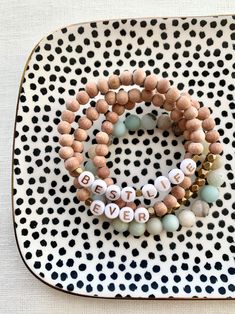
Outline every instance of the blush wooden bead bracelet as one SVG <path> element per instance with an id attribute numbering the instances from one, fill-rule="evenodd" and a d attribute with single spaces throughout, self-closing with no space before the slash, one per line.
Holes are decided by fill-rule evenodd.
<path id="1" fill-rule="evenodd" d="M 170 86 L 169 80 L 163 79 L 159 79 L 153 74 L 146 76 L 145 72 L 141 70 L 136 70 L 133 74 L 129 71 L 125 71 L 119 76 L 113 75 L 107 80 L 103 79 L 99 80 L 98 84 L 91 82 L 86 85 L 85 91 L 80 91 L 77 96 L 77 100 L 73 99 L 68 100 L 66 105 L 67 109 L 62 114 L 62 121 L 58 126 L 58 130 L 61 134 L 60 143 L 62 146 L 60 153 L 61 158 L 65 159 L 65 167 L 70 171 L 73 176 L 78 176 L 78 182 L 75 178 L 75 185 L 78 189 L 83 186 L 82 190 L 78 190 L 78 197 L 89 205 L 92 212 L 98 215 L 105 212 L 106 216 L 113 219 L 118 211 L 119 217 L 124 224 L 133 220 L 133 218 L 140 223 L 146 223 L 149 217 L 149 211 L 151 215 L 155 208 L 155 214 L 161 216 L 178 208 L 183 203 L 205 183 L 205 176 L 212 166 L 217 154 L 222 152 L 221 144 L 217 142 L 219 138 L 217 131 L 213 130 L 215 125 L 214 121 L 210 116 L 210 110 L 205 107 L 200 107 L 198 102 L 190 100 L 189 95 L 185 94 L 180 95 L 179 91 L 175 88 Z M 186 140 L 185 147 L 186 151 L 186 156 L 194 159 L 187 158 L 183 161 L 185 170 L 189 160 L 194 163 L 195 154 L 200 154 L 204 148 L 200 142 L 204 139 L 210 143 L 209 152 L 198 173 L 199 177 L 190 185 L 191 181 L 187 176 L 183 181 L 181 186 L 174 186 L 170 194 L 166 197 L 165 202 L 156 203 L 153 208 L 147 209 L 143 207 L 136 208 L 132 199 L 126 207 L 126 202 L 130 200 L 124 197 L 134 191 L 127 187 L 122 190 L 123 199 L 117 199 L 115 204 L 109 204 L 105 206 L 100 200 L 91 201 L 90 197 L 90 192 L 86 187 L 90 184 L 86 181 L 91 178 L 94 182 L 94 177 L 91 172 L 84 172 L 81 166 L 83 159 L 82 155 L 83 147 L 83 143 L 87 138 L 87 130 L 92 126 L 93 122 L 99 118 L 100 113 L 105 114 L 106 120 L 102 126 L 102 131 L 96 135 L 97 145 L 95 151 L 96 155 L 93 160 L 96 165 L 100 169 L 106 169 L 106 173 L 104 176 L 104 171 L 99 171 L 104 180 L 97 179 L 98 183 L 95 187 L 99 186 L 103 194 L 110 186 L 117 187 L 113 183 L 111 178 L 108 178 L 108 173 L 104 156 L 108 154 L 108 147 L 109 137 L 113 131 L 113 127 L 118 121 L 118 117 L 124 113 L 125 109 L 129 110 L 134 108 L 134 102 L 138 103 L 142 101 L 152 101 L 155 106 L 162 107 L 166 110 L 171 112 L 170 116 L 178 132 L 183 134 Z M 74 138 L 69 134 L 71 131 L 71 124 L 75 118 L 75 112 L 79 110 L 80 104 L 86 104 L 92 98 L 97 96 L 99 92 L 105 95 L 105 99 L 98 100 L 96 104 L 96 108 L 91 107 L 87 109 L 86 115 L 80 118 L 78 123 L 79 127 L 74 134 Z M 122 85 L 127 85 L 135 84 L 144 87 L 142 91 L 135 88 L 128 91 L 120 90 L 116 93 L 109 89 L 117 89 Z M 109 106 L 112 106 L 112 111 L 109 111 Z M 111 212 L 115 212 L 115 215 L 110 215 Z M 95 189 L 93 183 L 92 193 Z M 155 187 L 148 184 L 149 188 Z"/>

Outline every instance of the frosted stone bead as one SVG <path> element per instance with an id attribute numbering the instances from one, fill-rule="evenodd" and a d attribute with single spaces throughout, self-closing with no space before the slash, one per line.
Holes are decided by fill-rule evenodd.
<path id="1" fill-rule="evenodd" d="M 205 202 L 200 200 L 196 200 L 192 205 L 190 209 L 194 213 L 196 217 L 205 217 L 209 214 L 209 210 L 210 208 L 209 204 Z"/>
<path id="2" fill-rule="evenodd" d="M 208 184 L 216 187 L 220 187 L 224 182 L 225 180 L 225 176 L 223 171 L 219 170 L 213 170 L 215 171 L 210 171 L 208 175 L 207 176 L 207 180 Z"/>
<path id="3" fill-rule="evenodd" d="M 93 159 L 96 155 L 96 146 L 98 145 L 95 144 L 93 145 L 91 145 L 88 150 L 88 154 L 89 158 Z"/>
<path id="4" fill-rule="evenodd" d="M 146 224 L 146 230 L 152 235 L 156 235 L 161 233 L 163 229 L 163 228 L 162 224 L 161 219 L 157 218 L 151 218 Z"/>
<path id="5" fill-rule="evenodd" d="M 149 114 L 145 114 L 141 119 L 141 125 L 143 129 L 148 130 L 154 130 L 156 126 L 157 122 L 156 116 L 154 114 L 148 113 Z"/>
<path id="6" fill-rule="evenodd" d="M 206 185 L 200 190 L 199 194 L 201 199 L 206 202 L 209 203 L 215 202 L 219 197 L 219 190 L 215 187 L 210 185 Z"/>
<path id="7" fill-rule="evenodd" d="M 107 198 L 107 199 L 112 200 L 116 200 L 120 198 L 121 194 L 121 190 L 119 186 L 115 185 L 112 185 L 108 186 L 105 194 Z"/>
<path id="8" fill-rule="evenodd" d="M 180 226 L 187 227 L 191 227 L 195 224 L 196 220 L 195 214 L 190 210 L 186 209 L 180 212 L 178 216 L 179 222 L 182 225 Z"/>
<path id="9" fill-rule="evenodd" d="M 104 202 L 103 202 L 99 200 L 96 200 L 92 202 L 90 207 L 90 211 L 95 215 L 98 216 L 103 214 L 105 207 L 105 206 Z"/>
<path id="10" fill-rule="evenodd" d="M 91 198 L 93 199 L 91 200 L 99 200 L 105 203 L 107 201 L 105 197 L 105 195 L 97 195 L 93 194 Z"/>
<path id="11" fill-rule="evenodd" d="M 116 232 L 122 232 L 120 233 L 127 231 L 129 226 L 129 224 L 122 221 L 118 218 L 117 218 L 113 220 L 112 223 L 114 230 L 118 231 Z"/>
<path id="12" fill-rule="evenodd" d="M 175 168 L 176 169 L 172 169 L 168 174 L 169 180 L 172 182 L 170 183 L 176 184 L 180 184 L 184 179 L 184 174 L 182 170 Z"/>
<path id="13" fill-rule="evenodd" d="M 135 220 L 139 223 L 144 223 L 148 221 L 149 219 L 149 213 L 147 209 L 143 207 L 139 207 L 135 210 L 134 214 Z"/>
<path id="14" fill-rule="evenodd" d="M 157 193 L 157 190 L 154 185 L 150 184 L 145 184 L 142 189 L 142 193 L 144 198 L 148 199 L 152 199 L 156 197 Z"/>
<path id="15" fill-rule="evenodd" d="M 170 182 L 168 178 L 164 176 L 160 176 L 156 178 L 154 184 L 157 190 L 161 192 L 164 192 L 169 190 L 171 186 Z"/>
<path id="16" fill-rule="evenodd" d="M 88 187 L 91 186 L 94 181 L 94 175 L 89 171 L 85 171 L 83 172 L 79 175 L 78 180 L 79 184 L 84 187 Z"/>
<path id="17" fill-rule="evenodd" d="M 119 216 L 120 220 L 124 222 L 128 222 L 127 223 L 132 221 L 134 218 L 134 212 L 132 208 L 128 207 L 124 207 L 120 209 Z"/>
<path id="18" fill-rule="evenodd" d="M 86 163 L 85 167 L 84 167 L 86 171 L 88 171 L 94 174 L 95 176 L 97 172 L 97 169 L 92 160 L 88 160 Z"/>
<path id="19" fill-rule="evenodd" d="M 131 187 L 126 187 L 122 189 L 121 193 L 121 197 L 123 201 L 128 202 L 133 202 L 135 199 L 136 194 L 134 189 Z"/>
<path id="20" fill-rule="evenodd" d="M 167 231 L 168 232 L 172 232 L 176 231 L 179 227 L 179 221 L 177 217 L 175 215 L 171 214 L 169 214 L 165 215 L 162 219 L 163 229 Z"/>
<path id="21" fill-rule="evenodd" d="M 128 130 L 133 131 L 137 131 L 140 127 L 141 122 L 140 118 L 136 115 L 129 115 L 125 120 L 125 125 Z"/>
<path id="22" fill-rule="evenodd" d="M 193 175 L 196 169 L 196 162 L 193 160 L 189 158 L 187 158 L 183 160 L 180 165 L 180 169 L 182 170 L 185 175 L 191 175 L 189 176 Z"/>
<path id="23" fill-rule="evenodd" d="M 138 237 L 142 236 L 144 233 L 146 229 L 146 225 L 145 223 L 141 224 L 135 221 L 132 221 L 129 225 L 128 231 L 129 231 L 131 235 Z"/>
<path id="24" fill-rule="evenodd" d="M 127 130 L 125 124 L 121 121 L 119 121 L 113 125 L 113 131 L 112 133 L 114 137 L 118 137 L 119 138 L 125 135 L 126 131 Z"/>
<path id="25" fill-rule="evenodd" d="M 94 194 L 101 195 L 105 193 L 107 188 L 107 185 L 104 180 L 98 179 L 94 181 L 91 186 L 91 190 Z"/>
<path id="26" fill-rule="evenodd" d="M 218 155 L 217 156 L 212 165 L 212 168 L 210 169 L 215 170 L 221 168 L 224 166 L 224 161 L 222 156 Z"/>
<path id="27" fill-rule="evenodd" d="M 120 209 L 118 205 L 114 203 L 110 203 L 105 206 L 105 211 L 104 209 L 105 216 L 111 219 L 114 219 L 118 217 L 119 215 Z"/>
<path id="28" fill-rule="evenodd" d="M 159 129 L 164 130 L 168 130 L 170 129 L 172 124 L 171 120 L 169 116 L 165 114 L 161 115 L 160 115 L 157 121 L 157 125 Z"/>

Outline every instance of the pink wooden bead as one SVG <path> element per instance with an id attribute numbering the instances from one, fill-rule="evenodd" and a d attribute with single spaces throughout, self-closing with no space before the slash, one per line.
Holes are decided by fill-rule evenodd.
<path id="1" fill-rule="evenodd" d="M 109 137 L 107 133 L 105 132 L 100 131 L 100 133 L 99 131 L 96 135 L 96 142 L 99 144 L 108 144 L 109 140 Z"/>
<path id="2" fill-rule="evenodd" d="M 203 120 L 204 120 L 210 117 L 210 113 L 211 115 L 209 108 L 207 107 L 201 107 L 200 109 L 199 107 L 198 114 L 198 119 Z"/>
<path id="3" fill-rule="evenodd" d="M 119 116 L 118 115 L 116 112 L 108 112 L 106 115 L 106 120 L 112 122 L 110 123 L 114 124 L 119 120 Z"/>
<path id="4" fill-rule="evenodd" d="M 166 101 L 170 103 L 175 103 L 180 96 L 180 94 L 179 90 L 175 87 L 170 87 L 167 92 L 165 96 L 166 97 Z"/>
<path id="5" fill-rule="evenodd" d="M 86 201 L 90 196 L 91 194 L 89 190 L 85 188 L 81 188 L 83 189 L 78 189 L 76 193 L 78 200 L 82 201 Z"/>
<path id="6" fill-rule="evenodd" d="M 81 153 L 83 151 L 84 147 L 83 143 L 79 141 L 75 140 L 74 139 L 72 146 L 72 147 L 75 153 L 76 152 Z"/>
<path id="7" fill-rule="evenodd" d="M 213 154 L 221 154 L 223 151 L 223 147 L 221 143 L 217 142 L 218 143 L 214 143 L 210 144 L 209 149 L 209 151 Z"/>
<path id="8" fill-rule="evenodd" d="M 133 202 L 128 202 L 127 201 L 126 206 L 132 208 L 133 210 L 134 211 L 135 211 L 137 207 L 135 203 Z"/>
<path id="9" fill-rule="evenodd" d="M 190 140 L 193 142 L 200 143 L 204 141 L 205 139 L 205 134 L 202 129 L 201 129 L 194 131 L 191 133 Z"/>
<path id="10" fill-rule="evenodd" d="M 188 151 L 192 154 L 200 154 L 203 152 L 203 148 L 204 149 L 202 144 L 201 143 L 197 143 L 191 142 L 188 146 Z"/>
<path id="11" fill-rule="evenodd" d="M 184 189 L 187 190 L 185 189 L 189 189 L 190 185 L 191 187 L 192 182 L 190 177 L 185 176 L 184 179 L 179 185 L 180 186 Z"/>
<path id="12" fill-rule="evenodd" d="M 71 111 L 73 112 L 77 112 L 79 110 L 80 106 L 80 105 L 77 100 L 73 98 L 70 98 L 66 100 L 66 108 Z"/>
<path id="13" fill-rule="evenodd" d="M 178 121 L 178 126 L 181 131 L 182 131 L 186 130 L 186 124 L 187 120 L 184 118 L 182 118 L 182 119 Z"/>
<path id="14" fill-rule="evenodd" d="M 80 105 L 81 104 L 83 105 L 88 103 L 90 99 L 90 98 L 87 92 L 85 91 L 79 91 L 77 94 L 76 98 Z"/>
<path id="15" fill-rule="evenodd" d="M 73 136 L 69 134 L 62 134 L 59 139 L 59 142 L 61 146 L 72 146 L 73 140 Z"/>
<path id="16" fill-rule="evenodd" d="M 96 83 L 91 81 L 87 83 L 85 87 L 85 90 L 89 96 L 89 97 L 93 98 L 98 95 L 99 91 Z"/>
<path id="17" fill-rule="evenodd" d="M 76 158 L 79 163 L 79 167 L 80 167 L 84 160 L 83 154 L 78 152 L 74 152 L 74 157 L 76 157 Z"/>
<path id="18" fill-rule="evenodd" d="M 215 126 L 215 122 L 213 118 L 211 117 L 208 118 L 202 121 L 202 126 L 205 131 L 209 131 L 213 129 Z"/>
<path id="19" fill-rule="evenodd" d="M 75 118 L 75 114 L 69 110 L 64 110 L 61 115 L 61 119 L 62 121 L 66 121 L 71 124 L 73 121 L 74 123 Z"/>
<path id="20" fill-rule="evenodd" d="M 184 155 L 184 159 L 191 158 L 192 158 L 192 154 L 188 152 L 187 151 Z"/>
<path id="21" fill-rule="evenodd" d="M 135 107 L 135 103 L 134 103 L 130 101 L 128 101 L 126 105 L 125 103 L 125 109 L 127 110 L 131 110 Z"/>
<path id="22" fill-rule="evenodd" d="M 165 100 L 164 105 L 163 103 L 163 107 L 166 111 L 170 111 L 169 112 L 174 110 L 175 108 L 175 104 L 170 102 L 169 104 L 169 102 Z"/>
<path id="23" fill-rule="evenodd" d="M 88 135 L 87 134 L 87 133 L 84 129 L 78 128 L 75 130 L 74 137 L 75 139 L 82 142 L 86 140 Z"/>
<path id="24" fill-rule="evenodd" d="M 102 179 L 104 179 L 108 177 L 109 177 L 110 173 L 110 171 L 108 167 L 107 166 L 103 166 L 105 167 L 98 168 L 97 173 L 98 177 Z"/>
<path id="25" fill-rule="evenodd" d="M 112 123 L 108 121 L 104 121 L 102 124 L 101 129 L 102 131 L 108 134 L 112 134 L 113 130 L 113 125 Z"/>
<path id="26" fill-rule="evenodd" d="M 145 71 L 141 69 L 138 69 L 134 71 L 133 76 L 133 80 L 134 84 L 141 86 L 143 85 L 146 77 L 146 75 Z"/>
<path id="27" fill-rule="evenodd" d="M 116 96 L 116 100 L 118 104 L 123 105 L 125 105 L 128 101 L 128 94 L 127 92 L 123 90 L 119 90 Z"/>
<path id="28" fill-rule="evenodd" d="M 97 86 L 101 94 L 106 94 L 109 90 L 109 86 L 107 80 L 104 78 L 100 78 L 97 83 Z"/>
<path id="29" fill-rule="evenodd" d="M 99 113 L 96 108 L 90 107 L 86 109 L 86 115 L 89 120 L 94 121 L 98 119 L 99 117 Z"/>
<path id="30" fill-rule="evenodd" d="M 153 93 L 153 92 L 149 90 L 144 89 L 141 91 L 141 95 L 142 101 L 151 102 L 154 94 Z"/>
<path id="31" fill-rule="evenodd" d="M 97 144 L 96 148 L 95 150 L 97 155 L 100 156 L 106 156 L 109 152 L 108 146 L 104 144 Z"/>
<path id="32" fill-rule="evenodd" d="M 128 93 L 129 101 L 133 103 L 138 103 L 142 101 L 141 97 L 141 93 L 139 89 L 135 88 L 134 88 L 128 91 Z"/>
<path id="33" fill-rule="evenodd" d="M 187 141 L 184 143 L 184 147 L 186 151 L 188 150 L 189 144 L 193 143 L 191 142 L 193 141 Z"/>
<path id="34" fill-rule="evenodd" d="M 120 80 L 122 85 L 127 86 L 132 85 L 133 83 L 133 76 L 132 72 L 128 71 L 125 71 L 121 73 L 120 76 Z"/>
<path id="35" fill-rule="evenodd" d="M 190 101 L 190 97 L 184 94 L 177 100 L 176 105 L 176 107 L 180 110 L 184 110 L 188 109 L 191 105 Z"/>
<path id="36" fill-rule="evenodd" d="M 103 156 L 95 156 L 93 160 L 94 165 L 98 168 L 106 166 L 106 158 Z"/>
<path id="37" fill-rule="evenodd" d="M 201 121 L 199 119 L 195 118 L 196 119 L 187 120 L 186 125 L 186 129 L 188 129 L 190 131 L 195 131 L 199 129 L 200 129 L 201 125 Z"/>
<path id="38" fill-rule="evenodd" d="M 184 139 L 188 141 L 191 139 L 191 132 L 189 130 L 185 130 L 183 133 Z"/>
<path id="39" fill-rule="evenodd" d="M 144 84 L 144 88 L 147 90 L 151 91 L 155 89 L 157 85 L 158 79 L 156 75 L 155 74 L 152 74 L 148 75 L 145 79 Z"/>
<path id="40" fill-rule="evenodd" d="M 183 112 L 178 110 L 179 109 L 175 109 L 171 111 L 170 116 L 171 120 L 175 122 L 179 121 L 183 116 Z"/>
<path id="41" fill-rule="evenodd" d="M 76 189 L 81 189 L 82 187 L 79 183 L 77 177 L 75 177 L 73 181 L 73 184 Z"/>
<path id="42" fill-rule="evenodd" d="M 86 130 L 90 129 L 92 125 L 92 121 L 85 116 L 83 116 L 78 120 L 78 124 L 80 128 Z"/>
<path id="43" fill-rule="evenodd" d="M 171 193 L 178 201 L 178 199 L 182 199 L 185 195 L 185 189 L 183 187 L 179 186 L 174 186 L 171 191 Z"/>
<path id="44" fill-rule="evenodd" d="M 59 150 L 59 156 L 63 159 L 67 159 L 73 156 L 74 151 L 72 147 L 68 146 L 66 147 L 65 145 L 63 148 L 62 146 Z"/>
<path id="45" fill-rule="evenodd" d="M 117 89 L 119 88 L 121 83 L 120 80 L 119 76 L 114 74 L 110 76 L 108 80 L 108 84 L 110 89 Z"/>
<path id="46" fill-rule="evenodd" d="M 170 209 L 176 206 L 177 202 L 177 200 L 173 195 L 169 194 L 170 195 L 165 196 L 163 200 L 163 202 L 166 206 L 169 210 Z"/>
<path id="47" fill-rule="evenodd" d="M 200 107 L 200 103 L 196 100 L 191 99 L 193 100 L 191 100 L 191 105 L 198 110 Z"/>
<path id="48" fill-rule="evenodd" d="M 205 137 L 206 141 L 210 143 L 214 143 L 218 141 L 220 136 L 218 132 L 219 131 L 213 130 L 207 132 Z"/>
<path id="49" fill-rule="evenodd" d="M 184 115 L 185 119 L 190 120 L 196 118 L 198 115 L 198 111 L 195 107 L 191 106 L 189 108 L 184 111 Z"/>
<path id="50" fill-rule="evenodd" d="M 157 90 L 160 94 L 165 94 L 168 90 L 170 87 L 170 83 L 168 79 L 162 78 L 158 81 L 157 86 L 156 88 Z"/>
<path id="51" fill-rule="evenodd" d="M 125 112 L 125 107 L 121 105 L 117 104 L 115 104 L 114 106 L 113 104 L 112 111 L 116 113 L 120 116 Z"/>
<path id="52" fill-rule="evenodd" d="M 69 134 L 71 130 L 71 126 L 70 123 L 69 123 L 66 121 L 60 121 L 57 127 L 58 132 L 61 134 Z"/>
<path id="53" fill-rule="evenodd" d="M 114 184 L 114 183 L 113 179 L 108 177 L 109 178 L 105 178 L 104 180 L 108 187 L 109 186 Z"/>
<path id="54" fill-rule="evenodd" d="M 153 105 L 157 107 L 162 107 L 163 105 L 165 100 L 165 96 L 159 93 L 157 93 L 153 96 L 152 101 Z"/>
<path id="55" fill-rule="evenodd" d="M 110 91 L 106 93 L 105 96 L 105 101 L 111 106 L 115 104 L 116 102 L 116 93 L 114 91 Z"/>
<path id="56" fill-rule="evenodd" d="M 99 99 L 96 104 L 96 108 L 99 114 L 100 113 L 105 114 L 108 110 L 109 109 L 109 105 L 105 100 L 101 99 Z"/>
<path id="57" fill-rule="evenodd" d="M 113 202 L 115 203 L 121 208 L 125 206 L 126 204 L 125 200 L 124 202 L 121 198 L 118 199 Z"/>
<path id="58" fill-rule="evenodd" d="M 154 209 L 156 216 L 160 217 L 164 216 L 167 212 L 167 207 L 163 202 L 159 202 L 154 204 Z"/>
<path id="59" fill-rule="evenodd" d="M 66 159 L 64 163 L 65 167 L 68 171 L 73 171 L 78 168 L 80 167 L 80 163 L 78 159 L 79 158 L 73 157 L 69 157 L 71 158 Z"/>

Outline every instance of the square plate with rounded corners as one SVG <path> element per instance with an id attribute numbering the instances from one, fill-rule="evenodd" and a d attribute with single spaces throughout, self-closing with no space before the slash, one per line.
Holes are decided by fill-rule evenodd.
<path id="1" fill-rule="evenodd" d="M 234 148 L 233 129 L 234 107 L 234 51 L 235 25 L 233 16 L 217 16 L 213 17 L 155 18 L 102 21 L 73 25 L 57 30 L 41 40 L 33 50 L 27 62 L 20 87 L 14 144 L 13 183 L 13 213 L 17 243 L 23 260 L 29 269 L 38 279 L 55 288 L 78 295 L 114 298 L 122 297 L 133 298 L 233 298 L 235 289 L 234 244 Z M 73 96 L 89 80 L 137 67 L 170 78 L 172 83 L 180 89 L 188 90 L 191 95 L 212 108 L 216 123 L 224 143 L 224 151 L 226 182 L 220 190 L 220 199 L 211 207 L 209 216 L 198 220 L 192 229 L 182 228 L 174 233 L 164 233 L 159 236 L 134 238 L 127 233 L 118 235 L 106 219 L 93 217 L 85 206 L 77 201 L 71 179 L 67 175 L 62 162 L 58 156 L 58 135 L 56 130 L 66 98 Z M 112 145 L 109 165 L 119 184 L 133 184 L 137 187 L 174 167 L 183 155 L 182 143 L 169 132 L 153 132 L 138 131 L 138 134 L 129 134 Z M 141 116 L 148 112 L 159 114 L 151 104 L 139 104 L 133 111 Z M 92 131 L 100 127 L 95 125 Z"/>

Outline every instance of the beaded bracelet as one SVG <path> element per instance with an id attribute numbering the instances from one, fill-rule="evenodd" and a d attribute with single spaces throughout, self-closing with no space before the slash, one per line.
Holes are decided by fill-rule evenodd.
<path id="1" fill-rule="evenodd" d="M 79 128 L 75 133 L 75 138 L 74 142 L 68 134 L 71 129 L 70 123 L 74 120 L 74 112 L 79 109 L 79 104 L 76 100 L 68 101 L 67 106 L 68 111 L 63 112 L 62 117 L 63 122 L 58 127 L 59 133 L 68 133 L 61 136 L 60 145 L 65 146 L 60 153 L 61 157 L 65 159 L 66 168 L 71 171 L 75 170 L 76 175 L 80 175 L 78 179 L 85 187 L 88 183 L 83 184 L 84 177 L 94 179 L 89 171 L 81 173 L 80 163 L 77 170 L 79 158 L 82 162 L 81 153 L 83 146 L 81 141 L 86 139 L 87 135 L 86 131 L 91 127 L 93 121 L 98 119 L 100 113 L 106 114 L 107 121 L 103 125 L 103 132 L 99 132 L 97 137 L 101 149 L 96 149 L 96 153 L 102 156 L 97 156 L 95 164 L 104 168 L 104 157 L 107 153 L 107 142 L 110 134 L 113 129 L 109 123 L 118 123 L 118 116 L 124 112 L 126 107 L 131 110 L 134 107 L 133 102 L 148 101 L 152 100 L 154 104 L 159 107 L 163 105 L 164 109 L 171 112 L 171 118 L 183 132 L 186 139 L 193 139 L 195 143 L 186 143 L 185 148 L 189 147 L 189 153 L 200 153 L 203 148 L 201 143 L 196 143 L 202 139 L 202 133 L 199 122 L 203 120 L 202 126 L 206 134 L 206 139 L 210 143 L 210 151 L 216 153 L 221 153 L 222 148 L 220 143 L 215 143 L 218 139 L 218 131 L 210 131 L 214 126 L 214 121 L 209 117 L 210 113 L 208 108 L 199 108 L 198 102 L 192 101 L 191 107 L 188 95 L 179 96 L 179 92 L 174 88 L 169 88 L 169 83 L 166 79 L 158 80 L 155 75 L 150 75 L 145 78 L 145 74 L 142 70 L 138 70 L 133 73 L 133 83 L 140 85 L 144 85 L 145 88 L 141 92 L 136 89 L 130 90 L 128 93 L 122 90 L 116 94 L 112 91 L 108 90 L 107 85 L 111 88 L 118 88 L 121 80 L 125 86 L 128 82 L 132 82 L 130 72 L 126 71 L 120 75 L 120 79 L 116 75 L 110 77 L 108 83 L 104 80 L 100 80 L 98 84 L 100 92 L 105 93 L 105 100 L 99 100 L 96 104 L 96 108 L 87 108 L 86 116 L 79 119 Z M 204 176 L 207 171 L 208 163 L 211 168 L 211 163 L 215 158 L 214 154 L 209 154 L 199 172 L 200 177 L 190 187 L 180 201 L 181 204 L 202 186 L 205 182 Z M 125 224 L 127 220 L 131 221 L 134 217 L 138 221 L 138 217 L 146 217 L 139 223 L 144 223 L 148 220 L 149 214 L 147 210 L 143 207 L 136 209 L 134 215 L 133 208 L 124 206 L 120 211 L 119 216 Z M 177 199 L 172 195 L 168 195 L 168 199 L 163 202 L 155 204 L 155 214 L 157 210 L 163 210 L 159 216 L 178 208 L 180 204 L 174 201 Z M 96 97 L 98 88 L 94 83 L 88 83 L 86 87 L 86 91 L 79 92 L 77 98 L 83 105 L 89 101 L 89 97 Z M 91 200 L 87 203 L 91 205 L 91 210 L 95 214 L 101 214 L 105 209 L 108 206 L 110 212 L 119 208 L 116 203 L 112 209 L 110 203 L 105 207 L 101 200 L 94 201 L 90 204 Z M 83 193 L 83 200 L 89 196 L 89 191 L 82 188 L 82 194 L 77 193 L 80 198 Z M 175 194 L 179 193 L 180 187 L 174 187 Z M 106 176 L 105 180 L 110 186 L 111 179 Z M 111 112 L 108 111 L 109 104 L 113 106 Z M 165 100 L 160 93 L 165 91 Z M 157 94 L 151 91 L 156 88 Z M 170 208 L 166 208 L 167 201 Z M 112 216 L 106 215 L 110 218 L 115 218 Z M 172 207 L 173 203 L 178 205 Z M 79 184 L 74 184 L 79 188 Z M 73 148 L 76 153 L 72 152 Z M 185 165 L 187 166 L 188 159 Z M 191 158 L 191 163 L 194 162 Z"/>

